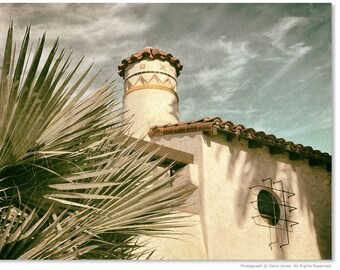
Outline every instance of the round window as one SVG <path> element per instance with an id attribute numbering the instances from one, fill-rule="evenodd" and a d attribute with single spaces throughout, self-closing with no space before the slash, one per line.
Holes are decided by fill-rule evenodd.
<path id="1" fill-rule="evenodd" d="M 258 209 L 260 213 L 263 220 L 267 223 L 272 226 L 276 225 L 279 222 L 280 218 L 280 206 L 277 200 L 271 192 L 265 190 L 261 190 L 258 194 L 257 203 Z"/>

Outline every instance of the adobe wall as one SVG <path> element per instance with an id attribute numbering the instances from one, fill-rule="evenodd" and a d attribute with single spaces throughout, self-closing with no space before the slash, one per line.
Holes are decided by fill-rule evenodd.
<path id="1" fill-rule="evenodd" d="M 246 141 L 237 141 L 229 142 L 218 136 L 204 136 L 205 142 L 203 149 L 203 162 L 205 169 L 200 182 L 203 195 L 201 209 L 206 225 L 207 252 L 210 259 L 232 259 L 241 260 L 245 259 L 260 260 L 272 259 L 306 260 L 331 259 L 331 174 L 322 168 L 309 166 L 308 161 L 291 161 L 288 156 L 283 154 L 275 155 L 269 154 L 269 150 L 265 147 L 258 149 L 249 149 Z M 271 229 L 257 225 L 252 218 L 260 214 L 252 205 L 251 201 L 257 200 L 256 192 L 253 196 L 249 188 L 259 184 L 263 184 L 262 179 L 271 178 L 275 181 L 282 181 L 284 190 L 296 193 L 289 200 L 285 197 L 286 203 L 297 208 L 291 212 L 287 211 L 287 219 L 299 223 L 292 227 L 288 224 L 288 229 L 294 230 L 287 235 L 285 223 L 281 220 L 277 227 L 284 230 Z M 272 245 L 272 251 L 269 246 L 270 242 L 275 240 L 277 232 L 278 243 Z M 256 221 L 262 225 L 267 225 L 260 216 Z M 276 192 L 281 198 L 283 192 Z M 280 189 L 282 185 L 278 184 L 276 188 Z"/>
<path id="2" fill-rule="evenodd" d="M 155 138 L 151 141 L 194 154 L 196 167 L 191 165 L 193 171 L 197 168 L 197 181 L 198 189 L 192 200 L 196 200 L 196 206 L 186 210 L 192 212 L 200 223 L 201 228 L 195 232 L 198 237 L 199 241 L 192 243 L 192 249 L 187 244 L 184 253 L 180 247 L 180 243 L 168 245 L 166 241 L 162 243 L 170 250 L 179 250 L 178 254 L 171 254 L 167 259 L 190 259 L 190 255 L 198 246 L 203 259 L 218 260 L 314 260 L 331 258 L 331 173 L 320 167 L 312 167 L 308 165 L 308 161 L 292 161 L 285 154 L 271 155 L 266 147 L 251 150 L 245 140 L 228 142 L 222 136 L 205 135 L 198 132 L 185 134 L 171 135 Z M 287 219 L 299 223 L 294 227 L 286 226 L 294 232 L 289 232 L 287 237 L 285 222 L 280 221 L 275 228 L 264 227 L 259 225 L 267 225 L 261 217 L 253 218 L 259 215 L 258 210 L 254 208 L 251 202 L 257 199 L 256 193 L 262 188 L 252 189 L 256 195 L 251 194 L 250 187 L 263 183 L 263 178 L 270 178 L 274 181 L 282 181 L 284 190 L 295 193 L 286 203 L 297 208 L 294 212 L 287 212 Z M 282 198 L 282 193 L 278 192 L 278 197 Z M 278 242 L 269 246 L 277 238 Z M 185 172 L 186 178 L 191 173 Z M 280 184 L 274 185 L 279 189 Z"/>
<path id="3" fill-rule="evenodd" d="M 179 176 L 176 180 L 177 184 L 184 182 L 190 182 L 198 188 L 196 190 L 192 195 L 187 202 L 191 206 L 185 207 L 183 213 L 186 217 L 180 221 L 183 223 L 189 225 L 178 230 L 180 234 L 175 238 L 166 238 L 162 237 L 158 238 L 146 238 L 150 243 L 148 246 L 156 249 L 152 257 L 155 260 L 161 259 L 164 260 L 207 260 L 206 245 L 202 229 L 202 216 L 200 210 L 200 204 L 201 190 L 199 187 L 199 178 L 200 168 L 196 164 L 201 164 L 202 150 L 202 139 L 201 132 L 182 135 L 166 136 L 152 139 L 152 142 L 155 142 L 161 145 L 169 146 L 175 149 L 187 152 L 193 154 L 195 158 L 195 164 L 189 165 L 184 168 L 179 172 Z"/>
<path id="4" fill-rule="evenodd" d="M 150 127 L 157 125 L 162 125 L 170 123 L 178 123 L 179 119 L 176 74 L 176 69 L 167 61 L 155 60 L 144 60 L 134 63 L 129 64 L 125 72 L 123 108 L 125 112 L 123 116 L 130 124 L 129 134 L 131 132 L 133 137 L 139 138 L 144 136 L 149 131 Z"/>

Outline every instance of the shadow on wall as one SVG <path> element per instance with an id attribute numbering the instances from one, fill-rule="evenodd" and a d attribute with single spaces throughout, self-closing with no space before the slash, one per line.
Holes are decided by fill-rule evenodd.
<path id="1" fill-rule="evenodd" d="M 264 149 L 244 151 L 234 148 L 230 148 L 231 159 L 226 168 L 228 185 L 235 181 L 242 181 L 236 185 L 235 199 L 234 204 L 237 209 L 236 221 L 241 228 L 245 223 L 249 221 L 249 204 L 254 198 L 248 188 L 260 183 L 263 178 L 271 178 L 275 181 L 280 180 L 284 180 L 284 189 L 298 193 L 298 197 L 293 199 L 299 203 L 298 211 L 305 212 L 307 218 L 316 231 L 317 241 L 320 254 L 322 259 L 331 259 L 332 255 L 331 244 L 332 238 L 331 231 L 331 205 L 332 201 L 331 190 L 331 178 L 328 172 L 324 169 L 320 167 L 310 167 L 307 162 L 298 162 L 297 165 L 283 164 L 282 168 L 274 158 L 266 153 Z M 276 254 L 279 259 L 287 259 L 284 250 Z"/>
<path id="2" fill-rule="evenodd" d="M 273 178 L 275 175 L 276 167 L 271 164 L 267 161 L 259 156 L 250 155 L 249 153 L 236 149 L 230 148 L 231 160 L 227 169 L 228 176 L 227 177 L 227 182 L 236 181 L 241 182 L 236 186 L 236 190 L 234 200 L 234 204 L 237 210 L 236 220 L 239 227 L 243 227 L 247 223 L 251 217 L 250 210 L 251 201 L 256 200 L 256 197 L 251 193 L 249 188 L 258 184 L 262 184 L 260 180 L 267 178 Z M 287 259 L 284 250 L 280 249 L 274 249 L 276 259 L 281 260 Z M 278 231 L 280 237 L 283 233 L 283 231 Z M 270 243 L 270 236 L 268 236 L 268 240 Z"/>
<path id="3" fill-rule="evenodd" d="M 179 119 L 179 118 L 178 101 L 176 100 L 172 100 L 170 104 L 168 104 L 167 108 L 168 106 L 167 112 L 168 114 L 173 116 L 177 119 Z"/>
<path id="4" fill-rule="evenodd" d="M 301 176 L 298 182 L 300 193 L 304 195 L 299 197 L 301 201 L 304 197 L 308 203 L 307 206 L 308 211 L 312 212 L 314 216 L 313 223 L 317 234 L 317 238 L 319 249 L 322 259 L 328 260 L 332 260 L 332 189 L 331 174 L 324 169 L 316 167 L 314 168 L 310 167 L 309 170 L 303 170 L 297 167 L 298 175 L 302 175 Z"/>

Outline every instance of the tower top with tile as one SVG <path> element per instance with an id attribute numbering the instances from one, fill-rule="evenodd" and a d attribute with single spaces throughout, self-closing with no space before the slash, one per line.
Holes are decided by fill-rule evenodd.
<path id="1" fill-rule="evenodd" d="M 118 74 L 124 78 L 124 97 L 123 101 L 125 113 L 124 117 L 131 125 L 129 132 L 135 137 L 142 137 L 147 134 L 150 128 L 159 125 L 174 124 L 179 122 L 178 100 L 177 87 L 177 79 L 183 67 L 178 59 L 174 58 L 172 55 L 151 47 L 147 47 L 140 51 L 123 60 L 118 67 Z"/>

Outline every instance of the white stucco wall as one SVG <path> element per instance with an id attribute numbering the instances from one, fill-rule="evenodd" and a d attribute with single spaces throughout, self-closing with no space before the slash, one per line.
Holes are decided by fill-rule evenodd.
<path id="1" fill-rule="evenodd" d="M 199 132 L 186 134 L 170 135 L 155 138 L 151 141 L 194 154 L 195 158 L 194 162 L 197 166 L 198 189 L 192 200 L 197 200 L 197 207 L 192 209 L 195 213 L 195 220 L 200 222 L 200 228 L 195 231 L 197 242 L 192 241 L 182 249 L 180 242 L 163 242 L 164 258 L 173 259 L 190 259 L 194 257 L 199 259 L 222 260 L 263 260 L 272 259 L 307 260 L 330 259 L 331 249 L 331 186 L 331 173 L 320 167 L 312 167 L 308 165 L 308 161 L 291 161 L 285 154 L 271 155 L 266 147 L 255 149 L 248 148 L 247 141 L 234 139 L 231 143 L 221 136 L 206 135 Z M 250 193 L 249 187 L 262 183 L 261 179 L 270 177 L 275 181 L 282 180 L 284 189 L 296 193 L 289 200 L 289 204 L 298 208 L 291 213 L 290 219 L 300 223 L 293 227 L 293 232 L 289 232 L 289 244 L 281 248 L 278 246 L 286 241 L 286 235 L 279 232 L 279 244 L 275 244 L 269 247 L 270 239 L 269 228 L 257 226 L 252 218 L 260 213 L 249 203 L 257 198 Z M 197 248 L 199 256 L 193 256 Z"/>
<path id="2" fill-rule="evenodd" d="M 149 248 L 156 248 L 152 259 L 173 260 L 208 260 L 207 256 L 204 235 L 202 231 L 202 224 L 203 222 L 200 207 L 201 190 L 199 187 L 199 179 L 200 169 L 196 164 L 192 164 L 187 166 L 179 172 L 179 176 L 176 180 L 177 184 L 184 182 L 190 182 L 198 188 L 196 190 L 192 195 L 187 202 L 188 206 L 183 209 L 183 215 L 186 215 L 186 218 L 182 219 L 181 222 L 188 224 L 188 227 L 184 227 L 179 230 L 181 234 L 177 239 L 161 238 L 149 238 L 148 241 L 150 241 Z M 196 133 L 192 133 L 182 137 L 176 137 L 176 143 L 177 148 L 172 147 L 195 155 L 195 163 L 202 156 L 201 138 Z M 170 142 L 167 140 L 161 140 L 160 144 L 173 146 L 174 141 Z"/>
<path id="3" fill-rule="evenodd" d="M 176 73 L 176 69 L 168 62 L 155 59 L 153 60 L 143 60 L 129 65 L 125 73 L 124 94 L 123 105 L 125 113 L 124 118 L 127 122 L 131 123 L 131 127 L 129 131 L 135 138 L 140 138 L 146 135 L 150 128 L 157 125 L 174 124 L 179 121 Z M 147 137 L 143 139 L 149 139 Z"/>

